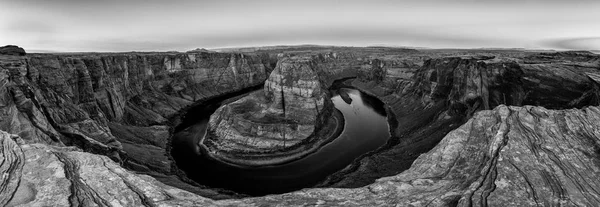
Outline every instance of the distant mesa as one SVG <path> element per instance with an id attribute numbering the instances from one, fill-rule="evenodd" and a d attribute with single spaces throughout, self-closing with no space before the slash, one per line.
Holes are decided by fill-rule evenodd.
<path id="1" fill-rule="evenodd" d="M 594 53 L 590 51 L 582 50 L 568 50 L 570 51 L 565 51 L 553 53 L 548 54 L 550 55 L 561 56 L 582 56 L 593 55 Z"/>
<path id="2" fill-rule="evenodd" d="M 196 48 L 196 49 L 188 51 L 186 52 L 191 53 L 214 53 L 215 51 L 208 50 L 204 48 Z"/>
<path id="3" fill-rule="evenodd" d="M 0 47 L 0 55 L 10 55 L 21 56 L 25 56 L 26 54 L 25 50 L 23 48 L 13 45 L 5 45 L 7 46 Z"/>

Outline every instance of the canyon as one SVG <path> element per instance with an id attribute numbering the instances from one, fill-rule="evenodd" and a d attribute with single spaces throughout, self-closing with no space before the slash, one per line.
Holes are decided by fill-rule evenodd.
<path id="1" fill-rule="evenodd" d="M 600 184 L 596 179 L 600 174 L 600 56 L 586 51 L 548 52 L 543 53 L 514 50 L 422 50 L 379 47 L 351 48 L 341 47 L 281 48 L 223 53 L 206 51 L 166 52 L 28 54 L 12 47 L 0 50 L 0 124 L 1 164 L 0 205 L 15 206 L 77 205 L 88 206 L 377 206 L 527 206 L 548 205 L 595 206 L 600 203 Z M 332 105 L 330 91 L 338 83 L 377 98 L 385 104 L 390 137 L 383 146 L 357 157 L 348 165 L 322 179 L 318 184 L 290 192 L 253 197 L 229 190 L 204 185 L 189 178 L 171 156 L 172 136 L 190 127 L 190 121 L 197 118 L 191 111 L 196 107 L 229 95 L 237 98 L 226 101 L 212 114 L 208 125 L 214 135 L 205 139 L 204 147 L 226 161 L 245 164 L 275 163 L 306 151 L 305 146 L 320 146 L 319 141 L 326 142 L 335 135 L 310 136 L 343 123 L 343 117 Z M 236 93 L 251 88 L 259 89 L 242 97 Z M 347 94 L 339 96 L 348 104 L 356 102 Z M 258 140 L 241 145 L 238 141 L 249 137 Z"/>
<path id="2" fill-rule="evenodd" d="M 259 165 L 276 164 L 294 158 L 292 155 L 275 160 L 272 156 L 276 156 L 282 152 L 289 152 L 289 148 L 300 145 L 307 145 L 306 142 L 317 142 L 335 136 L 337 130 L 333 130 L 329 133 L 317 133 L 323 128 L 343 128 L 339 112 L 331 119 L 333 107 L 325 88 L 321 88 L 321 83 L 314 69 L 310 67 L 314 64 L 310 58 L 302 57 L 294 57 L 280 60 L 273 71 L 265 82 L 264 90 L 252 93 L 234 102 L 221 107 L 210 117 L 209 126 L 209 132 L 214 132 L 213 136 L 209 136 L 200 142 L 214 155 L 233 163 Z M 302 154 L 311 152 L 310 150 L 302 149 Z M 249 161 L 256 156 L 261 160 Z M 263 155 L 268 153 L 268 159 Z M 232 157 L 242 157 L 237 159 Z"/>

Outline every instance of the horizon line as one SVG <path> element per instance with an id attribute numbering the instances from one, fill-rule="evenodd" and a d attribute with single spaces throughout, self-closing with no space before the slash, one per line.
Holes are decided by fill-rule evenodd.
<path id="1" fill-rule="evenodd" d="M 342 47 L 365 48 L 374 47 L 395 48 L 425 50 L 446 50 L 450 49 L 461 50 L 520 50 L 527 51 L 531 50 L 533 51 L 537 50 L 560 51 L 588 51 L 596 53 L 600 51 L 600 49 L 588 50 L 565 49 L 553 48 L 537 48 L 515 47 L 438 47 L 440 48 L 432 47 L 404 46 L 398 45 L 374 44 L 365 46 L 345 45 L 308 44 L 278 44 L 276 45 L 244 46 L 219 47 L 207 48 L 198 47 L 193 49 L 183 50 L 141 50 L 119 51 L 70 51 L 52 50 L 30 49 L 22 48 L 28 53 L 119 53 L 142 52 L 179 52 L 183 53 L 195 50 L 202 49 L 215 52 L 228 52 L 234 50 L 252 49 L 269 48 L 275 49 L 278 47 L 307 47 L 312 46 L 321 47 L 344 48 Z"/>

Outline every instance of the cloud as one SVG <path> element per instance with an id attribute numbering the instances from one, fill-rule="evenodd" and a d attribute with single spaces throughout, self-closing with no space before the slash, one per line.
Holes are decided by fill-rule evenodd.
<path id="1" fill-rule="evenodd" d="M 319 44 L 361 46 L 377 44 L 434 47 L 518 47 L 539 46 L 538 40 L 559 37 L 576 37 L 597 36 L 600 32 L 594 20 L 600 18 L 600 13 L 595 12 L 600 4 L 589 0 L 570 1 L 548 0 L 505 1 L 493 0 L 463 0 L 449 2 L 441 0 L 405 1 L 380 0 L 368 1 L 351 0 L 325 1 L 310 0 L 302 1 L 267 0 L 245 1 L 236 0 L 208 1 L 177 0 L 173 1 L 155 0 L 58 0 L 54 1 L 36 0 L 3 0 L 0 7 L 0 43 L 21 45 L 27 49 L 74 51 L 184 50 L 201 47 L 208 48 L 289 44 Z M 553 48 L 581 48 L 589 46 L 589 40 L 569 40 L 565 38 L 542 43 Z"/>
<path id="2" fill-rule="evenodd" d="M 80 42 L 81 48 L 72 48 L 72 50 L 87 50 L 84 48 L 93 48 L 98 51 L 129 51 L 133 50 L 140 51 L 153 50 L 157 51 L 174 50 L 182 51 L 200 47 L 209 48 L 270 45 L 291 44 L 320 44 L 354 46 L 366 46 L 376 44 L 434 47 L 469 47 L 500 46 L 507 43 L 502 40 L 483 38 L 471 35 L 443 33 L 426 30 L 421 31 L 408 28 L 388 28 L 382 27 L 360 28 L 348 28 L 343 26 L 333 27 L 298 27 L 276 28 L 268 30 L 251 30 L 225 34 L 208 35 L 199 33 L 181 34 L 176 36 L 168 35 L 156 37 L 140 37 L 135 39 L 127 38 L 95 39 Z"/>
<path id="3" fill-rule="evenodd" d="M 543 41 L 543 45 L 550 48 L 564 49 L 571 50 L 600 50 L 600 37 L 580 37 L 576 38 L 566 38 L 554 39 Z"/>
<path id="4" fill-rule="evenodd" d="M 54 33 L 58 30 L 57 29 L 54 24 L 48 22 L 41 19 L 26 18 L 24 19 L 20 19 L 11 21 L 4 27 L 5 31 L 8 31 L 18 33 L 36 33 L 49 34 Z"/>

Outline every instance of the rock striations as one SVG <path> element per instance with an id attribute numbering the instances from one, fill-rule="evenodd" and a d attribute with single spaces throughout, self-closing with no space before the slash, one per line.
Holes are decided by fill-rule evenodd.
<path id="1" fill-rule="evenodd" d="M 13 45 L 5 45 L 7 46 L 0 47 L 0 55 L 8 55 L 21 56 L 25 56 L 26 54 L 25 50 L 23 48 Z"/>
<path id="2" fill-rule="evenodd" d="M 398 60 L 384 54 L 376 58 L 363 54 L 330 53 L 312 56 L 310 60 L 299 57 L 282 57 L 275 69 L 273 54 L 232 54 L 192 52 L 188 53 L 152 53 L 33 55 L 0 54 L 0 178 L 0 206 L 600 206 L 600 124 L 599 55 L 582 52 L 547 53 L 494 58 L 490 56 L 428 58 L 413 52 Z M 220 108 L 211 120 L 214 133 L 225 139 L 211 141 L 215 145 L 209 147 L 234 160 L 256 156 L 257 160 L 273 160 L 258 154 L 286 149 L 279 161 L 309 149 L 292 147 L 312 138 L 306 135 L 320 132 L 319 127 L 329 130 L 336 119 L 323 114 L 329 109 L 326 90 L 336 78 L 359 77 L 352 85 L 383 100 L 388 104 L 393 138 L 386 146 L 359 159 L 347 168 L 331 176 L 322 187 L 277 195 L 238 199 L 214 200 L 218 195 L 175 179 L 174 165 L 167 155 L 171 127 L 170 118 L 192 104 L 225 93 L 263 84 L 264 89 Z M 261 139 L 251 142 L 238 142 L 241 136 Z M 153 175 L 137 174 L 122 167 Z"/>
<path id="3" fill-rule="evenodd" d="M 40 143 L 56 146 L 75 146 L 88 152 L 106 155 L 132 169 L 152 174 L 157 173 L 167 181 L 188 186 L 174 177 L 173 162 L 169 159 L 167 150 L 171 123 L 169 119 L 181 110 L 197 101 L 206 99 L 233 91 L 262 84 L 272 70 L 269 55 L 254 55 L 207 53 L 132 53 L 110 54 L 83 53 L 54 55 L 46 54 L 35 54 L 25 57 L 0 55 L 0 129 L 20 136 L 27 143 Z"/>
<path id="4" fill-rule="evenodd" d="M 420 156 L 407 171 L 394 176 L 382 178 L 367 186 L 353 189 L 326 188 L 305 190 L 284 194 L 238 200 L 226 200 L 216 201 L 165 185 L 148 176 L 133 174 L 106 157 L 79 151 L 74 148 L 53 147 L 42 144 L 26 144 L 19 146 L 13 140 L 19 137 L 0 132 L 1 153 L 2 161 L 0 168 L 4 173 L 0 201 L 11 206 L 36 206 L 52 205 L 56 206 L 83 205 L 116 206 L 246 206 L 250 205 L 297 206 L 317 205 L 332 206 L 394 206 L 398 205 L 427 206 L 547 206 L 556 205 L 595 206 L 600 205 L 600 184 L 597 179 L 600 174 L 599 154 L 600 138 L 600 109 L 594 106 L 583 109 L 551 110 L 540 107 L 509 107 L 502 105 L 492 110 L 487 110 L 476 113 L 473 118 L 447 135 L 431 151 Z"/>
<path id="5" fill-rule="evenodd" d="M 411 79 L 388 77 L 380 84 L 373 84 L 377 81 L 364 78 L 352 82 L 355 86 L 379 97 L 390 107 L 390 111 L 398 121 L 394 123 L 393 138 L 388 147 L 355 163 L 351 166 L 332 176 L 325 182 L 323 186 L 348 187 L 355 187 L 367 185 L 382 175 L 391 176 L 408 169 L 413 161 L 422 153 L 429 151 L 449 132 L 467 121 L 475 112 L 490 109 L 502 104 L 519 106 L 524 105 L 537 105 L 552 109 L 575 108 L 599 104 L 600 86 L 578 68 L 558 63 L 550 63 L 538 65 L 524 64 L 501 58 L 484 59 L 468 57 L 448 57 L 425 60 L 422 66 L 416 69 Z"/>
<path id="6" fill-rule="evenodd" d="M 136 175 L 122 168 L 115 162 L 107 157 L 83 152 L 75 147 L 54 147 L 42 144 L 27 144 L 17 145 L 16 141 L 22 141 L 20 137 L 0 131 L 0 141 L 2 145 L 0 157 L 3 161 L 0 165 L 0 169 L 4 172 L 2 188 L 0 192 L 0 206 L 151 206 L 200 205 L 207 204 L 208 199 L 204 199 L 194 194 L 167 186 L 146 175 Z"/>
<path id="7" fill-rule="evenodd" d="M 280 60 L 266 81 L 263 90 L 251 94 L 232 103 L 221 106 L 210 118 L 209 125 L 209 131 L 213 132 L 213 136 L 208 136 L 203 142 L 212 154 L 227 161 L 245 164 L 271 164 L 293 159 L 293 155 L 288 159 L 278 159 L 271 161 L 266 160 L 264 153 L 275 157 L 278 152 L 286 152 L 290 147 L 294 147 L 301 143 L 305 144 L 324 139 L 330 139 L 332 135 L 324 137 L 320 134 L 315 134 L 323 127 L 342 128 L 343 124 L 339 116 L 334 116 L 334 123 L 328 123 L 333 109 L 327 90 L 321 83 L 317 73 L 314 60 L 310 57 L 291 57 Z M 252 154 L 260 155 L 262 161 L 242 161 L 252 159 Z M 237 161 L 233 156 L 240 157 Z M 305 150 L 299 154 L 306 154 Z"/>

